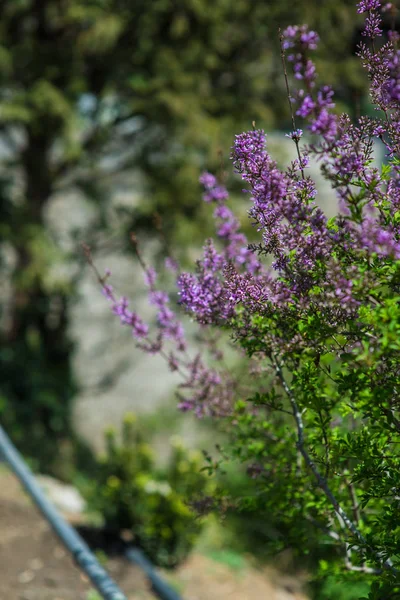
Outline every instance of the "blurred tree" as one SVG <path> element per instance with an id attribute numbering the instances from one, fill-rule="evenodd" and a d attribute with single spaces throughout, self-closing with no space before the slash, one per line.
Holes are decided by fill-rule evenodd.
<path id="1" fill-rule="evenodd" d="M 87 238 L 107 227 L 107 178 L 137 165 L 146 176 L 145 203 L 131 215 L 127 228 L 149 228 L 154 210 L 163 213 L 166 235 L 182 243 L 194 238 L 193 222 L 199 231 L 197 178 L 201 167 L 219 168 L 218 148 L 227 148 L 233 135 L 255 120 L 267 128 L 289 125 L 287 110 L 281 99 L 284 84 L 277 55 L 278 29 L 294 22 L 307 22 L 319 30 L 324 41 L 320 56 L 320 68 L 332 85 L 338 84 L 340 101 L 346 102 L 363 91 L 364 82 L 350 56 L 355 32 L 354 0 L 326 0 L 322 6 L 315 0 L 284 0 L 268 3 L 263 0 L 181 0 L 5 0 L 0 0 L 0 233 L 4 249 L 9 249 L 13 257 L 11 302 L 3 306 L 0 345 L 0 411 L 2 421 L 24 452 L 37 459 L 38 469 L 60 472 L 61 450 L 72 436 L 71 401 L 77 389 L 71 366 L 72 343 L 68 336 L 68 302 L 76 287 L 52 269 L 62 252 L 46 226 L 45 213 L 55 193 L 73 188 L 81 191 L 99 207 L 97 221 Z"/>

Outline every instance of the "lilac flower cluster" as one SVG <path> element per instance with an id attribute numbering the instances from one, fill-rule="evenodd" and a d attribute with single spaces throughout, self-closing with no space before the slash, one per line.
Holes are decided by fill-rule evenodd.
<path id="1" fill-rule="evenodd" d="M 388 257 L 392 256 L 395 260 L 400 260 L 400 244 L 394 230 L 388 227 L 384 228 L 379 223 L 380 219 L 371 205 L 367 205 L 359 231 L 359 246 L 380 257 Z"/>
<path id="2" fill-rule="evenodd" d="M 237 298 L 229 293 L 223 275 L 224 266 L 228 263 L 233 263 L 239 271 L 244 269 L 255 276 L 261 271 L 261 264 L 252 251 L 248 247 L 248 243 L 244 234 L 240 232 L 240 224 L 226 204 L 229 195 L 224 188 L 218 184 L 215 178 L 208 173 L 204 173 L 199 180 L 206 188 L 205 202 L 210 202 L 210 197 L 217 205 L 214 214 L 216 221 L 216 229 L 217 237 L 224 242 L 220 252 L 217 251 L 212 240 L 208 240 L 204 248 L 202 260 L 198 261 L 196 274 L 184 273 L 179 276 L 177 282 L 181 304 L 190 312 L 196 315 L 198 322 L 204 324 L 215 323 L 217 318 L 220 322 L 225 321 L 233 316 Z"/>
<path id="3" fill-rule="evenodd" d="M 206 191 L 203 197 L 204 201 L 209 203 L 214 201 L 217 202 L 222 202 L 228 198 L 228 193 L 226 189 L 222 186 L 218 185 L 216 178 L 212 174 L 208 173 L 205 173 L 201 176 L 200 181 L 204 186 Z"/>
<path id="4" fill-rule="evenodd" d="M 198 323 L 215 363 L 222 356 L 209 332 L 226 327 L 246 348 L 250 339 L 264 358 L 284 352 L 292 353 L 307 344 L 297 329 L 289 326 L 288 313 L 300 321 L 316 314 L 323 315 L 325 325 L 336 331 L 357 320 L 358 312 L 369 297 L 365 290 L 383 285 L 378 271 L 373 270 L 375 264 L 390 265 L 400 258 L 400 172 L 398 157 L 400 153 L 400 55 L 395 46 L 395 34 L 389 34 L 389 41 L 376 51 L 372 43 L 380 30 L 379 1 L 363 0 L 357 4 L 358 13 L 366 13 L 366 37 L 371 38 L 372 48 L 362 45 L 359 51 L 370 77 L 372 98 L 383 113 L 383 119 L 361 118 L 355 123 L 346 115 L 334 115 L 333 91 L 327 86 L 318 87 L 316 68 L 309 55 L 318 46 L 319 36 L 305 26 L 287 28 L 282 37 L 282 49 L 293 68 L 294 81 L 298 87 L 293 96 L 293 131 L 287 135 L 296 144 L 297 158 L 282 170 L 270 155 L 264 131 L 254 129 L 236 136 L 231 156 L 235 169 L 247 186 L 248 216 L 260 235 L 260 244 L 250 245 L 229 205 L 229 196 L 225 187 L 209 172 L 199 178 L 204 188 L 203 201 L 213 205 L 217 240 L 208 240 L 194 272 L 183 272 L 172 258 L 167 260 L 167 268 L 175 274 L 180 306 Z M 104 284 L 104 290 L 121 322 L 130 326 L 140 346 L 147 352 L 158 352 L 164 355 L 171 369 L 179 371 L 183 378 L 179 393 L 179 405 L 182 410 L 193 410 L 198 414 L 228 414 L 243 383 L 222 366 L 210 368 L 201 355 L 191 358 L 181 322 L 171 305 L 169 294 L 158 289 L 156 273 L 141 260 L 149 293 L 149 301 L 156 311 L 156 340 L 150 340 L 149 328 L 128 306 L 126 299 L 116 300 L 110 286 Z M 329 220 L 316 202 L 317 192 L 315 183 L 307 174 L 310 155 L 318 160 L 324 177 L 331 183 L 339 199 L 339 215 Z M 374 141 L 377 137 L 385 144 L 389 163 L 383 172 L 373 164 Z M 314 142 L 307 147 L 300 147 L 304 132 L 295 125 L 295 117 L 302 118 Z M 260 333 L 259 318 L 274 316 L 277 329 Z"/>
<path id="5" fill-rule="evenodd" d="M 382 20 L 380 15 L 378 11 L 382 8 L 380 0 L 363 0 L 357 4 L 357 12 L 360 14 L 367 13 L 365 21 L 365 28 L 363 34 L 367 37 L 373 39 L 382 35 Z"/>
<path id="6" fill-rule="evenodd" d="M 132 331 L 132 335 L 139 340 L 146 338 L 149 332 L 149 328 L 138 315 L 138 314 L 132 311 L 128 308 L 129 304 L 128 300 L 125 296 L 118 300 L 115 297 L 112 286 L 108 284 L 103 284 L 103 293 L 111 303 L 113 313 L 119 317 L 121 324 L 129 326 Z"/>
<path id="7" fill-rule="evenodd" d="M 144 274 L 145 282 L 149 290 L 149 303 L 157 308 L 157 313 L 156 317 L 159 330 L 158 338 L 160 342 L 165 338 L 174 341 L 178 351 L 185 351 L 187 347 L 183 326 L 177 316 L 169 307 L 170 300 L 169 296 L 165 291 L 157 290 L 155 286 L 157 277 L 154 268 L 150 267 L 145 269 Z"/>
<path id="8" fill-rule="evenodd" d="M 333 91 L 327 86 L 322 87 L 315 95 L 314 91 L 316 84 L 316 71 L 314 63 L 308 56 L 309 52 L 317 48 L 319 37 L 314 31 L 310 31 L 307 26 L 289 27 L 284 31 L 282 45 L 283 50 L 291 49 L 292 53 L 288 54 L 287 60 L 293 64 L 294 77 L 305 86 L 299 89 L 294 100 L 298 105 L 297 114 L 309 122 L 308 128 L 313 134 L 322 136 L 327 141 L 334 139 L 336 132 L 336 118 L 330 111 L 334 106 L 333 99 Z"/>
<path id="9" fill-rule="evenodd" d="M 150 354 L 159 354 L 164 357 L 171 371 L 178 371 L 183 380 L 179 387 L 179 408 L 184 411 L 192 410 L 200 417 L 206 414 L 220 415 L 229 412 L 232 406 L 232 399 L 233 387 L 227 386 L 221 387 L 221 375 L 207 365 L 199 354 L 193 359 L 189 357 L 187 350 L 187 342 L 182 321 L 170 307 L 170 299 L 168 293 L 156 288 L 157 274 L 153 267 L 147 267 L 139 254 L 140 262 L 144 270 L 144 278 L 148 291 L 149 304 L 156 308 L 156 334 L 154 340 L 150 336 L 150 326 L 144 323 L 137 313 L 128 308 L 128 300 L 124 297 L 118 300 L 115 296 L 113 287 L 105 281 L 112 274 L 108 271 L 105 278 L 100 278 L 103 293 L 111 303 L 112 310 L 115 315 L 119 316 L 121 323 L 130 327 L 140 349 Z M 223 262 L 219 260 L 211 243 L 205 249 L 204 267 L 215 271 L 218 265 L 222 269 Z M 192 306 L 192 310 L 198 310 L 201 314 L 201 295 L 193 301 L 197 304 Z M 202 279 L 201 283 L 203 296 L 207 287 L 207 281 Z M 210 310 L 210 299 L 206 298 L 203 304 Z M 176 261 L 169 259 L 175 273 Z M 196 297 L 196 286 L 190 292 Z M 210 285 L 210 293 L 215 295 L 212 285 Z M 191 276 L 184 273 L 183 278 Z"/>
<path id="10" fill-rule="evenodd" d="M 237 172 L 241 174 L 243 180 L 250 184 L 251 198 L 253 204 L 249 211 L 249 215 L 262 233 L 264 252 L 271 254 L 276 259 L 272 266 L 288 275 L 290 270 L 289 262 L 297 261 L 304 271 L 308 271 L 317 260 L 321 260 L 330 253 L 329 235 L 326 226 L 326 219 L 313 200 L 316 194 L 315 185 L 309 177 L 302 177 L 299 171 L 304 175 L 303 169 L 307 166 L 307 155 L 300 155 L 300 164 L 292 164 L 290 169 L 284 172 L 279 169 L 266 150 L 264 131 L 252 131 L 236 137 L 232 155 Z M 255 151 L 250 150 L 254 147 Z"/>
<path id="11" fill-rule="evenodd" d="M 371 82 L 370 89 L 372 100 L 385 114 L 386 126 L 390 131 L 394 144 L 391 150 L 397 152 L 399 145 L 399 138 L 400 134 L 396 126 L 397 122 L 400 99 L 400 52 L 398 48 L 400 37 L 397 31 L 388 31 L 388 41 L 376 50 L 374 43 L 374 38 L 382 35 L 382 20 L 379 9 L 388 9 L 388 5 L 382 8 L 380 2 L 366 2 L 359 2 L 358 8 L 359 12 L 367 12 L 364 35 L 372 40 L 372 49 L 365 44 L 361 44 L 359 54 L 362 58 L 364 67 L 368 70 L 369 77 Z M 395 119 L 389 119 L 389 111 L 395 111 Z"/>
<path id="12" fill-rule="evenodd" d="M 366 12 L 378 10 L 381 6 L 381 4 L 380 0 L 361 0 L 357 5 L 357 12 L 360 14 Z"/>
<path id="13" fill-rule="evenodd" d="M 233 308 L 232 303 L 226 302 L 226 296 L 223 282 L 220 274 L 224 263 L 223 256 L 216 251 L 212 241 L 210 239 L 204 249 L 203 259 L 197 263 L 197 274 L 185 273 L 180 275 L 177 282 L 181 304 L 190 312 L 196 315 L 198 322 L 204 324 L 209 324 L 217 320 L 224 321 L 233 315 Z"/>

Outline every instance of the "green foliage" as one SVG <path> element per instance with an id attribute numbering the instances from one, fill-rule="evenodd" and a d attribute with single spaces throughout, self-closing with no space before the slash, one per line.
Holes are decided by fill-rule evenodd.
<path id="1" fill-rule="evenodd" d="M 99 461 L 97 474 L 86 491 L 90 509 L 101 512 L 106 526 L 117 531 L 128 530 L 133 534 L 134 543 L 140 546 L 151 560 L 156 564 L 167 567 L 174 567 L 187 557 L 203 526 L 196 514 L 189 506 L 189 502 L 194 501 L 200 492 L 206 492 L 209 487 L 209 479 L 201 470 L 202 462 L 201 455 L 186 450 L 179 440 L 173 440 L 171 447 L 171 454 L 167 468 L 157 468 L 151 447 L 143 440 L 140 427 L 133 415 L 127 415 L 123 423 L 121 444 L 117 441 L 115 431 L 109 430 L 106 434 L 107 452 Z"/>
<path id="2" fill-rule="evenodd" d="M 91 590 L 87 593 L 86 600 L 101 600 L 101 596 L 99 594 L 96 590 Z"/>
<path id="3" fill-rule="evenodd" d="M 242 554 L 226 549 L 221 550 L 216 550 L 208 552 L 208 557 L 217 562 L 225 565 L 238 572 L 242 571 L 246 566 L 246 560 Z"/>
<path id="4" fill-rule="evenodd" d="M 398 292 L 399 262 L 373 258 L 368 267 L 381 284 L 376 286 L 372 302 L 359 307 L 357 320 L 348 322 L 338 331 L 328 325 L 321 312 L 312 309 L 301 311 L 290 307 L 284 317 L 272 310 L 254 318 L 252 333 L 242 342 L 251 357 L 267 350 L 276 331 L 282 339 L 281 356 L 284 367 L 281 380 L 272 378 L 267 388 L 244 401 L 237 401 L 231 423 L 232 445 L 224 447 L 224 454 L 247 465 L 249 473 L 254 473 L 255 483 L 241 497 L 232 489 L 231 495 L 239 510 L 253 515 L 250 520 L 262 520 L 263 515 L 276 526 L 275 536 L 265 545 L 276 552 L 289 547 L 300 555 L 309 554 L 318 568 L 318 578 L 323 582 L 329 574 L 334 578 L 319 598 L 331 597 L 328 588 L 335 579 L 368 585 L 374 578 L 374 567 L 380 573 L 381 581 L 372 585 L 367 599 L 399 598 L 396 572 L 381 568 L 377 555 L 383 560 L 390 558 L 398 566 L 400 533 L 398 514 L 400 475 L 399 423 L 396 416 L 400 341 L 400 299 Z M 304 464 L 298 432 L 293 426 L 290 399 L 282 383 L 285 379 L 300 410 L 308 457 Z M 332 501 L 324 490 L 327 486 L 339 505 L 351 519 L 365 540 L 364 544 L 348 532 L 332 509 Z M 298 331 L 303 342 L 300 350 L 284 346 Z M 361 275 L 353 280 L 355 294 L 362 296 L 365 284 Z M 311 462 L 321 475 L 317 486 L 311 471 Z M 358 340 L 353 345 L 348 344 L 348 339 Z M 313 292 L 317 295 L 321 292 L 316 287 Z"/>
<path id="5" fill-rule="evenodd" d="M 313 597 L 317 600 L 359 600 L 360 597 L 369 593 L 370 585 L 364 581 L 358 581 L 354 577 L 347 581 L 340 577 L 330 576 L 329 577 L 313 589 Z"/>

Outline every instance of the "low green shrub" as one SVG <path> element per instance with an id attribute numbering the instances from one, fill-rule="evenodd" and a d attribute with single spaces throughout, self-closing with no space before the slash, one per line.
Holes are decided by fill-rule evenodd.
<path id="1" fill-rule="evenodd" d="M 133 536 L 133 543 L 141 548 L 156 565 L 172 568 L 185 559 L 193 546 L 202 528 L 202 522 L 189 505 L 190 501 L 210 486 L 210 479 L 202 470 L 202 457 L 200 453 L 187 450 L 177 438 L 171 442 L 171 454 L 167 467 L 163 468 L 157 467 L 154 454 L 149 444 L 145 442 L 134 415 L 130 414 L 124 418 L 122 429 L 121 442 L 118 442 L 115 430 L 109 429 L 106 433 L 106 454 L 99 458 L 97 478 L 90 483 L 86 492 L 89 508 L 101 513 L 105 526 L 116 531 L 129 530 Z"/>

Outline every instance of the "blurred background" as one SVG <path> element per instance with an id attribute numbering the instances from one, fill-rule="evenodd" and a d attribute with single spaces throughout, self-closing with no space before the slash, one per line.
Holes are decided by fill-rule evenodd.
<path id="1" fill-rule="evenodd" d="M 362 23 L 352 0 L 189 0 L 0 0 L 0 415 L 1 423 L 36 472 L 89 489 L 87 498 L 115 498 L 107 487 L 121 465 L 112 462 L 121 450 L 120 443 L 135 449 L 144 442 L 137 433 L 126 432 L 126 412 L 134 412 L 154 458 L 136 465 L 138 470 L 158 470 L 160 454 L 171 456 L 169 477 L 181 459 L 173 448 L 166 452 L 171 434 L 179 434 L 188 447 L 211 450 L 212 426 L 178 414 L 173 392 L 177 379 L 158 358 L 145 356 L 135 349 L 131 335 L 117 324 L 80 249 L 82 241 L 90 246 L 100 272 L 110 268 L 117 291 L 126 294 L 145 317 L 149 315 L 141 273 L 129 241 L 129 232 L 138 234 L 146 258 L 159 266 L 171 251 L 187 266 L 212 228 L 209 212 L 202 204 L 198 178 L 203 169 L 226 172 L 234 202 L 245 219 L 246 207 L 240 193 L 241 183 L 231 177 L 229 154 L 234 135 L 251 128 L 253 120 L 270 135 L 271 150 L 284 164 L 293 150 L 283 134 L 291 129 L 280 56 L 278 29 L 307 22 L 322 37 L 316 60 L 321 82 L 334 86 L 338 111 L 344 110 L 353 116 L 368 109 L 367 79 L 355 54 Z M 237 565 L 251 555 L 264 554 L 270 537 L 260 537 L 260 528 L 233 523 L 230 531 L 246 530 L 242 543 L 220 542 L 221 533 L 211 533 L 205 546 Z M 334 211 L 334 200 L 319 179 L 319 197 Z M 125 429 L 126 442 L 117 442 L 110 427 Z M 182 450 L 189 464 L 199 471 L 197 459 Z M 334 590 L 335 597 L 352 598 L 351 591 Z M 317 597 L 330 599 L 329 584 Z M 99 477 L 99 453 L 103 453 L 102 473 Z M 244 539 L 253 527 L 255 539 Z M 95 508 L 104 514 L 104 505 Z"/>

